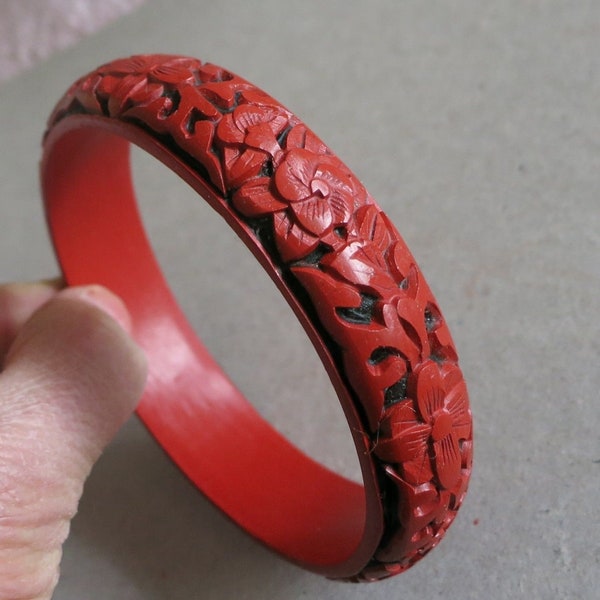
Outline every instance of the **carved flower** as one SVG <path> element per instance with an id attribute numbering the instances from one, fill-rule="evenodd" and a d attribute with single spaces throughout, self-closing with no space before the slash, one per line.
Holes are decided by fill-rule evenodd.
<path id="1" fill-rule="evenodd" d="M 277 141 L 277 137 L 287 127 L 290 115 L 279 107 L 242 104 L 231 113 L 226 114 L 221 120 L 217 128 L 217 137 L 226 144 L 242 145 L 261 150 L 273 156 L 282 151 Z"/>
<path id="2" fill-rule="evenodd" d="M 315 154 L 305 149 L 295 148 L 287 152 L 275 172 L 274 177 L 264 176 L 255 178 L 243 184 L 234 194 L 233 203 L 244 215 L 252 217 L 291 209 L 291 214 L 285 226 L 281 224 L 281 229 L 291 230 L 299 225 L 305 233 L 295 232 L 294 237 L 299 238 L 307 235 L 313 242 L 337 225 L 347 223 L 353 211 L 355 198 L 359 197 L 361 185 L 345 172 L 339 161 L 329 156 Z"/>
<path id="3" fill-rule="evenodd" d="M 165 86 L 195 81 L 196 71 L 200 66 L 200 62 L 194 59 L 161 55 L 140 55 L 116 61 L 110 64 L 106 69 L 100 68 L 96 77 L 97 83 L 93 84 L 100 96 L 106 98 L 108 102 L 108 111 L 111 116 L 118 116 L 125 112 L 132 106 L 147 106 L 158 100 L 163 104 L 162 109 L 167 112 L 172 108 L 172 100 L 164 95 Z"/>
<path id="4" fill-rule="evenodd" d="M 241 104 L 232 112 L 225 115 L 220 121 L 216 130 L 216 137 L 224 147 L 223 152 L 225 172 L 228 185 L 233 188 L 240 186 L 246 181 L 260 175 L 269 159 L 272 163 L 272 168 L 280 163 L 283 153 L 277 138 L 287 127 L 291 115 L 282 108 L 277 106 L 246 104 Z"/>
<path id="5" fill-rule="evenodd" d="M 431 457 L 440 484 L 447 489 L 451 489 L 459 482 L 462 463 L 460 441 L 470 439 L 471 423 L 466 387 L 457 366 L 440 367 L 433 361 L 427 361 L 418 372 L 415 389 L 417 412 L 412 400 L 404 400 L 395 404 L 388 410 L 381 423 L 379 442 L 375 449 L 376 454 L 386 462 L 402 464 L 406 479 L 412 483 L 422 483 L 432 478 Z"/>
<path id="6" fill-rule="evenodd" d="M 349 173 L 345 172 L 337 161 L 327 156 L 318 155 L 304 149 L 297 148 L 289 151 L 275 173 L 275 186 L 281 197 L 288 202 L 298 222 L 310 233 L 319 236 L 335 225 L 347 222 L 354 208 L 354 191 L 355 185 Z"/>

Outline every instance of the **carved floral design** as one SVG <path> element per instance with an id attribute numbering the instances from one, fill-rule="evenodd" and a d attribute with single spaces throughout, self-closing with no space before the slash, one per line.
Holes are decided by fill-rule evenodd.
<path id="1" fill-rule="evenodd" d="M 322 235 L 333 226 L 346 223 L 353 212 L 354 206 L 352 181 L 334 162 L 330 157 L 317 155 L 305 149 L 294 149 L 289 151 L 275 173 L 275 186 L 281 197 L 288 201 L 296 219 L 307 231 L 318 236 Z"/>
<path id="2" fill-rule="evenodd" d="M 157 62 L 146 56 L 135 56 L 127 59 L 118 60 L 112 63 L 109 70 L 102 74 L 97 74 L 83 83 L 83 91 L 92 91 L 102 98 L 106 98 L 106 105 L 109 115 L 117 117 L 132 106 L 146 106 L 151 104 L 164 97 L 161 111 L 166 112 L 173 108 L 172 99 L 164 96 L 165 85 L 172 85 L 181 82 L 192 82 L 196 80 L 195 69 L 200 64 L 197 60 L 178 57 L 167 57 L 164 62 Z"/>
<path id="3" fill-rule="evenodd" d="M 471 438 L 471 422 L 464 382 L 453 366 L 444 374 L 436 362 L 427 361 L 418 371 L 414 393 L 416 400 L 408 399 L 393 405 L 387 412 L 380 426 L 380 438 L 375 449 L 376 454 L 384 461 L 400 463 L 406 480 L 417 485 L 433 479 L 434 475 L 431 469 L 431 461 L 435 467 L 435 471 L 442 487 L 450 490 L 454 488 L 461 474 L 461 458 L 459 441 Z"/>
<path id="4" fill-rule="evenodd" d="M 275 212 L 289 208 L 293 216 L 293 221 L 305 230 L 308 235 L 322 237 L 335 226 L 347 223 L 354 211 L 356 185 L 350 174 L 343 171 L 332 157 L 317 155 L 305 149 L 295 148 L 288 151 L 283 159 L 279 161 L 273 177 L 265 176 L 245 182 L 234 194 L 234 205 L 245 215 L 251 217 Z M 284 153 L 273 137 L 271 130 L 276 120 L 272 118 L 268 122 L 269 132 L 259 138 L 268 141 L 266 145 L 271 156 L 276 160 Z M 247 127 L 247 132 L 244 139 L 251 138 L 255 133 L 254 127 Z M 264 161 L 264 156 L 255 162 L 258 169 Z M 235 130 L 237 143 L 241 133 L 239 127 Z"/>
<path id="5" fill-rule="evenodd" d="M 230 144 L 258 149 L 274 157 L 282 152 L 276 137 L 287 127 L 290 116 L 288 112 L 279 107 L 259 106 L 244 104 L 239 106 L 231 113 L 224 115 L 217 128 L 217 136 L 223 143 L 225 147 Z"/>
<path id="6" fill-rule="evenodd" d="M 224 115 L 216 129 L 216 136 L 223 148 L 224 160 L 228 175 L 227 182 L 233 189 L 259 175 L 266 161 L 270 159 L 276 163 L 281 158 L 283 153 L 277 138 L 288 125 L 291 115 L 281 107 L 264 105 L 241 104 L 231 113 Z"/>
<path id="7" fill-rule="evenodd" d="M 387 517 L 384 541 L 369 564 L 353 580 L 377 580 L 400 572 L 411 566 L 437 544 L 457 512 L 469 482 L 472 454 L 471 420 L 466 390 L 450 334 L 431 292 L 400 235 L 351 172 L 330 151 L 324 143 L 284 107 L 247 81 L 214 65 L 187 58 L 159 55 L 134 57 L 107 64 L 74 84 L 50 117 L 50 126 L 73 113 L 89 113 L 141 124 L 178 152 L 194 168 L 203 167 L 208 181 L 249 226 L 257 219 L 267 220 L 274 247 L 266 248 L 277 267 L 304 288 L 314 313 L 336 347 L 342 370 L 366 419 L 364 430 L 372 445 L 372 456 L 379 471 Z"/>

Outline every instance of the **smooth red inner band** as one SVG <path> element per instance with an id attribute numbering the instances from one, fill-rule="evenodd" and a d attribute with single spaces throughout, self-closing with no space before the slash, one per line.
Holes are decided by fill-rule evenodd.
<path id="1" fill-rule="evenodd" d="M 268 424 L 229 380 L 194 333 L 169 290 L 144 231 L 135 200 L 129 164 L 129 139 L 144 147 L 190 182 L 206 198 L 210 194 L 192 171 L 150 137 L 121 125 L 107 125 L 88 117 L 74 118 L 74 123 L 56 126 L 47 141 L 43 177 L 47 212 L 59 260 L 69 284 L 102 283 L 124 298 L 133 316 L 135 338 L 148 354 L 150 377 L 138 414 L 158 441 L 191 480 L 230 517 L 263 542 L 297 562 L 328 575 L 348 576 L 364 567 L 379 542 L 381 526 L 365 523 L 377 510 L 378 502 L 361 486 L 337 475 L 303 454 Z"/>

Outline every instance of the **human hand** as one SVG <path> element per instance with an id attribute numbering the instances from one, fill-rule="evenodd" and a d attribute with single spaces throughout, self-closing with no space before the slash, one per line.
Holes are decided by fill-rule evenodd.
<path id="1" fill-rule="evenodd" d="M 57 582 L 62 545 L 68 534 L 70 521 L 76 512 L 85 479 L 104 448 L 131 413 L 142 394 L 146 376 L 146 361 L 142 352 L 129 336 L 130 320 L 124 304 L 110 292 L 98 286 L 60 289 L 53 283 L 0 285 L 0 600 L 48 600 Z"/>

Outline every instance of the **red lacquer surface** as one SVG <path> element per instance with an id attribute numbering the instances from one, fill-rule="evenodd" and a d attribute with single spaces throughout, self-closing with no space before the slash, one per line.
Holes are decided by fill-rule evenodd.
<path id="1" fill-rule="evenodd" d="M 219 67 L 181 56 L 135 56 L 105 65 L 75 83 L 53 111 L 44 144 L 42 180 L 49 224 L 64 275 L 70 284 L 101 282 L 123 296 L 134 316 L 134 334 L 150 358 L 150 380 L 138 413 L 151 432 L 197 487 L 251 534 L 299 565 L 334 578 L 369 582 L 405 571 L 440 541 L 464 498 L 471 470 L 472 428 L 467 393 L 448 328 L 426 282 L 398 232 L 350 170 L 290 111 L 247 81 Z M 156 263 L 139 218 L 129 173 L 128 148 L 130 141 L 146 149 L 182 177 L 223 216 L 267 270 L 307 331 L 329 374 L 349 422 L 362 467 L 365 488 L 342 478 L 303 455 L 267 424 L 226 377 L 191 330 L 172 297 Z M 207 256 L 198 239 L 198 256 Z"/>

